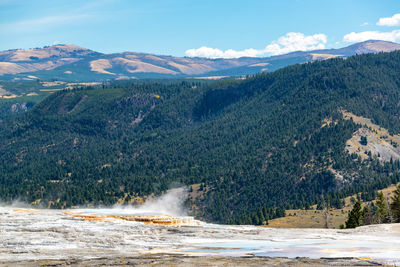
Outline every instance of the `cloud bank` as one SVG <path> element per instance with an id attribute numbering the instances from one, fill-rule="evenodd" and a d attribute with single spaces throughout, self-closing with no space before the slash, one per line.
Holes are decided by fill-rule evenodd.
<path id="1" fill-rule="evenodd" d="M 376 25 L 381 26 L 400 26 L 400 12 L 399 14 L 395 14 L 391 17 L 387 17 L 381 18 L 379 20 L 376 24 Z"/>
<path id="2" fill-rule="evenodd" d="M 212 48 L 204 46 L 196 49 L 190 49 L 185 52 L 186 55 L 190 57 L 222 58 L 234 58 L 247 57 L 270 56 L 284 54 L 296 51 L 305 51 L 319 49 L 324 49 L 327 42 L 327 38 L 325 34 L 316 34 L 307 36 L 302 33 L 294 32 L 290 32 L 283 36 L 282 36 L 277 40 L 273 41 L 263 49 L 259 50 L 251 48 L 240 51 L 229 49 L 224 51 L 217 48 Z"/>
<path id="3" fill-rule="evenodd" d="M 379 40 L 395 42 L 400 42 L 400 30 L 394 30 L 390 32 L 371 31 L 359 32 L 360 33 L 352 32 L 348 34 L 347 34 L 343 37 L 343 41 L 346 42 L 361 42 L 369 40 Z"/>
<path id="4" fill-rule="evenodd" d="M 369 40 L 378 40 L 396 42 L 400 42 L 400 30 L 395 30 L 388 32 L 374 31 L 354 32 L 347 34 L 343 37 L 343 41 L 352 43 L 355 42 L 361 42 Z M 391 17 L 380 18 L 376 24 L 376 25 L 381 26 L 400 26 L 400 12 L 399 14 L 395 14 Z M 369 25 L 366 23 L 364 23 L 360 26 Z"/>

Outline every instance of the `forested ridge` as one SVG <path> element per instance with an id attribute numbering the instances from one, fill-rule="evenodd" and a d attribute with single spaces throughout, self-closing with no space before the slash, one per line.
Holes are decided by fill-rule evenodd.
<path id="1" fill-rule="evenodd" d="M 188 204 L 196 207 L 196 215 L 206 220 L 219 222 L 252 223 L 251 214 L 263 213 L 263 217 L 277 217 L 285 208 L 301 208 L 315 203 L 320 204 L 323 198 L 333 206 L 341 206 L 341 197 L 360 192 L 367 193 L 399 181 L 399 162 L 393 161 L 383 163 L 372 157 L 363 161 L 356 155 L 346 152 L 345 143 L 360 126 L 342 118 L 341 109 L 369 118 L 392 133 L 400 133 L 399 99 L 400 87 L 400 52 L 361 55 L 343 59 L 333 59 L 287 67 L 274 72 L 255 75 L 244 80 L 229 80 L 204 84 L 192 81 L 173 83 L 118 83 L 103 87 L 60 91 L 51 95 L 28 112 L 18 117 L 3 120 L 0 125 L 0 161 L 0 198 L 4 201 L 20 200 L 30 202 L 38 200 L 56 208 L 88 204 L 115 204 L 120 198 L 127 202 L 135 197 L 161 193 L 176 183 L 190 185 L 200 183 L 202 191 L 198 198 L 189 200 Z M 332 122 L 321 127 L 327 119 Z"/>

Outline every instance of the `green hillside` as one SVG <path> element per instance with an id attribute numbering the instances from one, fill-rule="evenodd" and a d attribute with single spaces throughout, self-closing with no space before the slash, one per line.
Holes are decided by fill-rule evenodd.
<path id="1" fill-rule="evenodd" d="M 263 73 L 242 81 L 228 80 L 205 84 L 193 82 L 117 84 L 102 88 L 89 88 L 56 92 L 37 105 L 30 111 L 18 117 L 3 120 L 0 125 L 0 133 L 3 137 L 0 141 L 0 199 L 8 201 L 17 199 L 29 202 L 37 201 L 56 207 L 89 204 L 112 204 L 123 198 L 127 202 L 137 196 L 144 196 L 154 193 L 158 194 L 175 184 L 201 184 L 198 198 L 189 200 L 188 204 L 197 207 L 196 215 L 209 221 L 232 222 L 260 210 L 277 212 L 283 208 L 298 208 L 320 203 L 322 198 L 327 199 L 334 206 L 341 206 L 341 197 L 358 192 L 369 192 L 400 180 L 398 161 L 382 162 L 373 157 L 363 160 L 355 154 L 351 155 L 345 151 L 346 142 L 360 126 L 342 118 L 341 109 L 369 118 L 376 124 L 386 128 L 392 133 L 400 133 L 399 99 L 400 87 L 400 52 L 361 55 L 345 59 L 339 58 L 287 67 L 271 73 Z M 323 127 L 325 121 L 331 122 Z"/>

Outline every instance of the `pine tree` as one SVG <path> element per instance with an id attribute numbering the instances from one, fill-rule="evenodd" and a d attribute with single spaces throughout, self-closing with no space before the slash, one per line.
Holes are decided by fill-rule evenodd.
<path id="1" fill-rule="evenodd" d="M 376 222 L 377 206 L 373 203 L 375 202 L 371 202 L 370 205 L 370 210 L 372 217 L 372 224 L 378 223 Z"/>
<path id="2" fill-rule="evenodd" d="M 363 136 L 361 136 L 359 143 L 364 146 L 366 146 L 368 144 L 367 137 Z"/>
<path id="3" fill-rule="evenodd" d="M 362 225 L 370 225 L 372 222 L 372 214 L 370 209 L 368 205 L 366 206 L 362 209 L 362 217 L 361 222 L 362 220 Z"/>
<path id="4" fill-rule="evenodd" d="M 259 220 L 259 224 L 266 224 L 266 220 L 262 211 L 262 209 L 259 209 L 257 213 Z"/>
<path id="5" fill-rule="evenodd" d="M 348 218 L 346 222 L 346 228 L 355 228 L 361 225 L 361 219 L 362 215 L 361 210 L 361 205 L 359 201 L 356 201 L 356 202 L 353 207 L 353 208 L 349 214 Z"/>
<path id="6" fill-rule="evenodd" d="M 389 222 L 388 218 L 389 214 L 388 205 L 387 207 L 387 202 L 382 192 L 379 192 L 377 202 L 376 200 L 376 205 L 378 209 L 377 212 L 377 222 L 378 224 L 382 223 L 386 223 Z"/>
<path id="7" fill-rule="evenodd" d="M 400 184 L 395 188 L 397 189 L 393 192 L 394 194 L 392 197 L 392 202 L 390 206 L 391 208 L 392 213 L 394 218 L 394 222 L 399 223 L 400 223 Z"/>

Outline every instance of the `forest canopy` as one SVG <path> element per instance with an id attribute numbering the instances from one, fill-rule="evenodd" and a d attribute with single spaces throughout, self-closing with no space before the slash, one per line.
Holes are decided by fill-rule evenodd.
<path id="1" fill-rule="evenodd" d="M 188 200 L 188 204 L 197 207 L 194 214 L 204 219 L 217 222 L 243 222 L 257 212 L 266 217 L 275 217 L 288 208 L 299 208 L 319 203 L 325 198 L 334 206 L 340 207 L 342 197 L 361 192 L 372 192 L 400 180 L 398 161 L 382 162 L 372 157 L 366 160 L 345 151 L 345 143 L 361 125 L 342 118 L 341 109 L 369 118 L 375 123 L 389 130 L 391 134 L 400 132 L 399 96 L 400 90 L 400 52 L 358 55 L 345 59 L 332 59 L 287 67 L 271 73 L 258 74 L 243 80 L 227 80 L 211 83 L 203 83 L 194 81 L 130 83 L 116 83 L 101 87 L 59 91 L 51 95 L 24 114 L 0 121 L 0 200 L 5 201 L 19 200 L 44 204 L 54 208 L 64 208 L 76 205 L 97 204 L 110 205 L 122 200 L 126 203 L 138 196 L 162 193 L 175 183 L 185 185 L 202 184 L 197 198 Z M 336 123 L 320 127 L 327 118 Z M 343 178 L 339 181 L 334 173 L 340 173 Z"/>

